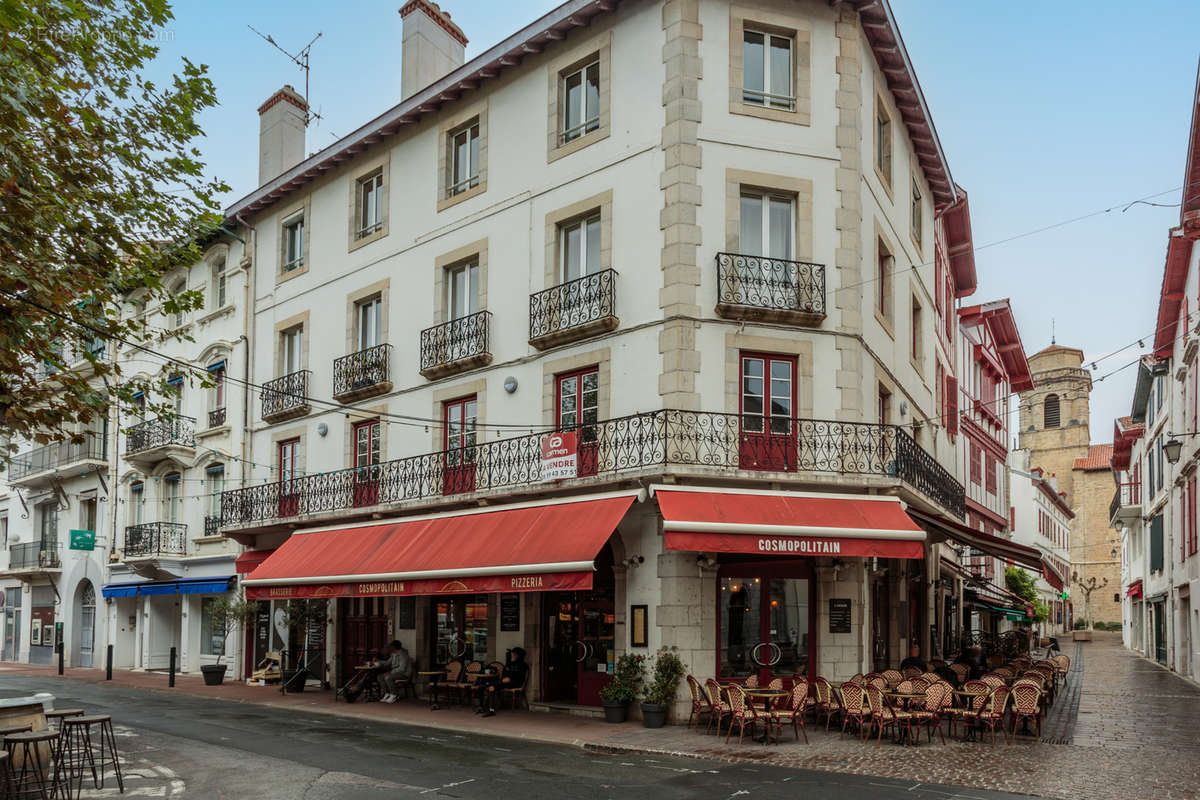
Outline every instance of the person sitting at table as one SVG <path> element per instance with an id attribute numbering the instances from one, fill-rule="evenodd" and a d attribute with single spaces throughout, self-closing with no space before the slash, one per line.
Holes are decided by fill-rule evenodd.
<path id="1" fill-rule="evenodd" d="M 403 644 L 398 640 L 393 640 L 389 646 L 389 657 L 379 665 L 385 669 L 378 679 L 380 685 L 384 693 L 381 703 L 395 703 L 397 699 L 397 681 L 407 683 L 411 681 L 412 659 Z"/>
<path id="2" fill-rule="evenodd" d="M 910 655 L 901 662 L 900 669 L 902 671 L 910 667 L 916 667 L 923 673 L 928 672 L 929 670 L 926 662 L 920 658 L 920 646 L 914 643 L 910 648 Z"/>
<path id="3" fill-rule="evenodd" d="M 506 661 L 500 676 L 488 675 L 478 681 L 480 706 L 476 713 L 486 717 L 494 716 L 496 712 L 496 696 L 499 689 L 515 689 L 524 687 L 528 677 L 529 668 L 525 660 L 524 648 L 514 647 L 506 653 Z"/>

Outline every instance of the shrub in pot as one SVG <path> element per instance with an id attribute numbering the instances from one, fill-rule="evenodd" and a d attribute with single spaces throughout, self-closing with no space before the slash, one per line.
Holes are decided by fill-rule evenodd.
<path id="1" fill-rule="evenodd" d="M 219 597 L 210 605 L 210 617 L 213 631 L 221 635 L 222 643 L 221 651 L 215 663 L 210 665 L 202 665 L 200 669 L 206 685 L 222 685 L 228 665 L 222 663 L 222 658 L 228 650 L 229 637 L 234 631 L 241 630 L 247 625 L 252 624 L 258 607 L 258 603 L 239 598 Z"/>
<path id="2" fill-rule="evenodd" d="M 638 695 L 643 683 L 645 657 L 638 654 L 627 653 L 616 659 L 612 680 L 599 690 L 607 723 L 620 723 L 626 720 L 629 705 Z"/>
<path id="3" fill-rule="evenodd" d="M 641 705 L 644 728 L 658 728 L 664 726 L 670 706 L 674 700 L 680 684 L 688 670 L 673 648 L 661 648 L 655 656 L 650 680 L 646 684 Z"/>

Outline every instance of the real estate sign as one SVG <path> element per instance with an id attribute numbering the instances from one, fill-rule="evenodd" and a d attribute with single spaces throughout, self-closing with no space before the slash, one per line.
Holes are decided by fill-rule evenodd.
<path id="1" fill-rule="evenodd" d="M 69 550 L 93 551 L 95 547 L 95 532 L 90 530 L 79 530 L 73 529 L 69 531 Z"/>
<path id="2" fill-rule="evenodd" d="M 578 472 L 577 457 L 577 442 L 575 432 L 556 432 L 543 437 L 541 443 L 541 453 L 542 457 L 541 476 L 543 481 L 550 481 L 567 479 L 577 477 Z"/>

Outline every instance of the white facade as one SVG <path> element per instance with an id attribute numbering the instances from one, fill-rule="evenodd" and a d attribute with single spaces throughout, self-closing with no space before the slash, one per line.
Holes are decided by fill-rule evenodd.
<path id="1" fill-rule="evenodd" d="M 1012 522 L 1010 534 L 1013 541 L 1035 548 L 1042 554 L 1043 561 L 1056 575 L 1058 586 L 1052 585 L 1044 575 L 1037 575 L 1037 586 L 1041 600 L 1049 610 L 1048 620 L 1039 624 L 1042 634 L 1051 636 L 1067 633 L 1071 626 L 1067 605 L 1062 598 L 1063 587 L 1070 586 L 1070 521 L 1073 515 L 1057 488 L 1056 479 L 1043 477 L 1040 469 L 1031 467 L 1029 450 L 1016 450 L 1011 453 L 1009 466 Z"/>

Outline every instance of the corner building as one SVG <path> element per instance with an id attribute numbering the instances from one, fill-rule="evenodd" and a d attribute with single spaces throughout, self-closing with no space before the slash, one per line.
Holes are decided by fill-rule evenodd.
<path id="1" fill-rule="evenodd" d="M 533 703 L 592 707 L 619 654 L 674 646 L 696 676 L 849 675 L 899 662 L 911 642 L 942 650 L 933 587 L 948 529 L 964 519 L 964 493 L 946 420 L 956 417 L 955 303 L 976 288 L 966 196 L 954 183 L 888 3 L 763 2 L 745 6 L 707 0 L 571 0 L 463 65 L 464 31 L 434 4 L 415 0 L 404 6 L 403 65 L 420 64 L 431 82 L 405 81 L 405 98 L 359 130 L 301 162 L 304 100 L 286 87 L 261 107 L 263 185 L 228 208 L 227 217 L 251 232 L 255 303 L 251 337 L 253 383 L 262 384 L 251 425 L 252 479 L 222 496 L 221 531 L 250 548 L 237 561 L 248 596 L 264 603 L 246 662 L 272 643 L 312 641 L 314 632 L 269 628 L 291 599 L 330 604 L 324 650 L 330 682 L 341 683 L 366 653 L 399 637 L 424 669 L 453 659 L 494 661 L 518 644 L 529 652 Z"/>

